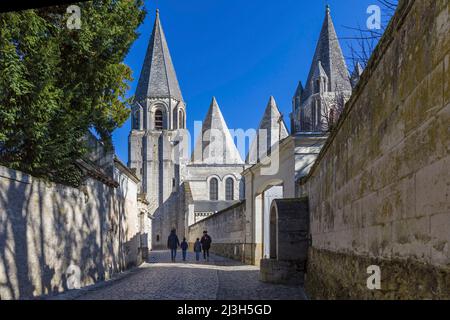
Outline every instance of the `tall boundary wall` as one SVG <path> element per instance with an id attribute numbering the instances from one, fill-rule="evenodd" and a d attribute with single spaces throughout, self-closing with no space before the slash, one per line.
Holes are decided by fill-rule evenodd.
<path id="1" fill-rule="evenodd" d="M 140 237 L 137 207 L 137 183 L 115 169 L 114 179 L 119 186 L 113 187 L 89 177 L 81 188 L 74 188 L 41 180 L 24 173 L 0 166 L 0 299 L 27 299 L 37 296 L 57 293 L 73 288 L 82 287 L 109 278 L 114 274 L 127 268 L 141 263 L 140 254 Z"/>
<path id="2" fill-rule="evenodd" d="M 299 182 L 297 196 L 309 196 L 312 243 L 310 247 L 306 288 L 310 297 L 318 299 L 450 299 L 450 90 L 449 83 L 450 43 L 449 0 L 401 0 L 397 12 L 374 53 L 334 132 L 330 136 L 308 177 Z M 381 290 L 367 289 L 367 268 L 371 265 L 378 265 L 381 271 Z"/>
<path id="3" fill-rule="evenodd" d="M 244 261 L 245 253 L 246 250 L 251 250 L 250 245 L 245 243 L 245 202 L 243 201 L 226 209 L 212 215 L 190 226 L 188 234 L 189 250 L 193 251 L 193 245 L 197 238 L 201 238 L 204 230 L 207 230 L 209 235 L 212 237 L 212 242 L 210 252 L 239 261 Z"/>

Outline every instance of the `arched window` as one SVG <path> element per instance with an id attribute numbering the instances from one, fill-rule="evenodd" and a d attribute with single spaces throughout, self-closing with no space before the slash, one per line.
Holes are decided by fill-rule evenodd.
<path id="1" fill-rule="evenodd" d="M 218 199 L 218 182 L 217 178 L 212 178 L 210 181 L 210 200 L 215 201 L 219 200 Z"/>
<path id="2" fill-rule="evenodd" d="M 133 129 L 140 129 L 140 111 L 138 110 L 136 110 L 133 115 Z"/>
<path id="3" fill-rule="evenodd" d="M 316 126 L 316 101 L 313 101 L 312 105 L 311 108 L 312 106 L 311 113 L 311 127 L 312 131 L 314 131 Z"/>
<path id="4" fill-rule="evenodd" d="M 320 100 L 316 100 L 316 127 L 319 132 L 321 130 L 321 126 L 322 118 L 321 120 L 322 115 L 321 108 L 321 102 Z"/>
<path id="5" fill-rule="evenodd" d="M 158 130 L 162 130 L 163 128 L 163 124 L 164 120 L 163 113 L 161 110 L 157 110 L 155 113 L 155 129 Z"/>
<path id="6" fill-rule="evenodd" d="M 226 200 L 229 201 L 234 200 L 234 182 L 233 178 L 227 178 L 226 181 Z"/>
<path id="7" fill-rule="evenodd" d="M 335 114 L 335 110 L 333 109 L 330 110 L 329 119 L 329 123 L 330 125 L 334 125 L 335 121 L 336 123 Z"/>
<path id="8" fill-rule="evenodd" d="M 180 129 L 184 129 L 184 122 L 185 124 L 184 114 L 183 110 L 179 110 L 178 117 L 179 124 L 178 127 Z"/>
<path id="9" fill-rule="evenodd" d="M 320 93 L 321 89 L 320 91 L 320 79 L 317 79 L 315 82 L 314 94 L 315 93 Z"/>

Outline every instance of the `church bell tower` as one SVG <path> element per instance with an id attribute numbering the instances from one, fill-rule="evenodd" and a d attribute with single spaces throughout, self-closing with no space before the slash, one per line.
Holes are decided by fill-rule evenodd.
<path id="1" fill-rule="evenodd" d="M 184 232 L 184 210 L 181 206 L 181 198 L 182 194 L 180 169 L 183 159 L 179 153 L 177 140 L 186 126 L 186 106 L 183 99 L 159 15 L 159 11 L 157 10 L 154 25 L 136 90 L 134 102 L 132 108 L 132 127 L 129 137 L 129 167 L 135 169 L 137 175 L 141 180 L 140 193 L 145 195 L 149 208 L 149 212 L 153 215 L 151 243 L 152 248 L 165 247 L 165 242 L 171 229 L 176 227 L 178 235 L 182 236 Z"/>

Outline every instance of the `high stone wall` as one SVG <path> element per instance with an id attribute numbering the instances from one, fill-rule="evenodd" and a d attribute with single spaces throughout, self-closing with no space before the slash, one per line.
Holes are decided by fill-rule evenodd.
<path id="1" fill-rule="evenodd" d="M 23 173 L 0 166 L 0 299 L 22 299 L 45 294 L 51 294 L 67 290 L 74 279 L 70 274 L 79 267 L 80 273 L 80 286 L 90 285 L 100 280 L 107 279 L 126 268 L 140 263 L 139 249 L 140 239 L 137 205 L 137 184 L 116 170 L 114 178 L 120 185 L 116 188 L 108 186 L 98 180 L 88 179 L 83 187 L 77 189 L 44 181 Z"/>
<path id="2" fill-rule="evenodd" d="M 190 226 L 188 234 L 189 250 L 193 251 L 193 245 L 197 238 L 201 238 L 204 230 L 207 230 L 209 235 L 212 237 L 212 242 L 210 252 L 226 257 L 240 261 L 243 261 L 245 254 L 245 250 L 250 250 L 249 245 L 245 245 L 245 202 L 241 202 L 213 215 L 197 223 Z"/>
<path id="3" fill-rule="evenodd" d="M 450 298 L 450 95 L 449 79 L 450 43 L 449 0 L 402 0 L 391 24 L 373 55 L 339 122 L 337 130 L 332 133 L 308 177 L 300 181 L 298 195 L 309 196 L 312 240 L 306 283 L 309 295 L 314 298 L 385 298 L 389 299 L 430 298 Z M 381 266 L 381 290 L 367 290 L 367 267 L 373 264 Z"/>

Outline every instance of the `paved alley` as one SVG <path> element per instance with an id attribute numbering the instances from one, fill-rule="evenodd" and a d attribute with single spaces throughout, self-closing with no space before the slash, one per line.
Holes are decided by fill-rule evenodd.
<path id="1" fill-rule="evenodd" d="M 72 299 L 91 300 L 114 299 L 185 300 L 213 300 L 217 299 L 224 300 L 272 300 L 277 299 L 300 300 L 307 298 L 300 287 L 269 284 L 259 281 L 259 267 L 244 265 L 238 262 L 211 254 L 210 262 L 201 261 L 196 263 L 194 254 L 189 252 L 187 262 L 181 262 L 181 251 L 178 252 L 176 263 L 170 263 L 170 251 L 152 251 L 149 256 L 149 261 L 139 267 L 127 272 L 115 279 L 84 288 L 79 290 L 73 290 L 51 298 L 54 299 Z"/>

